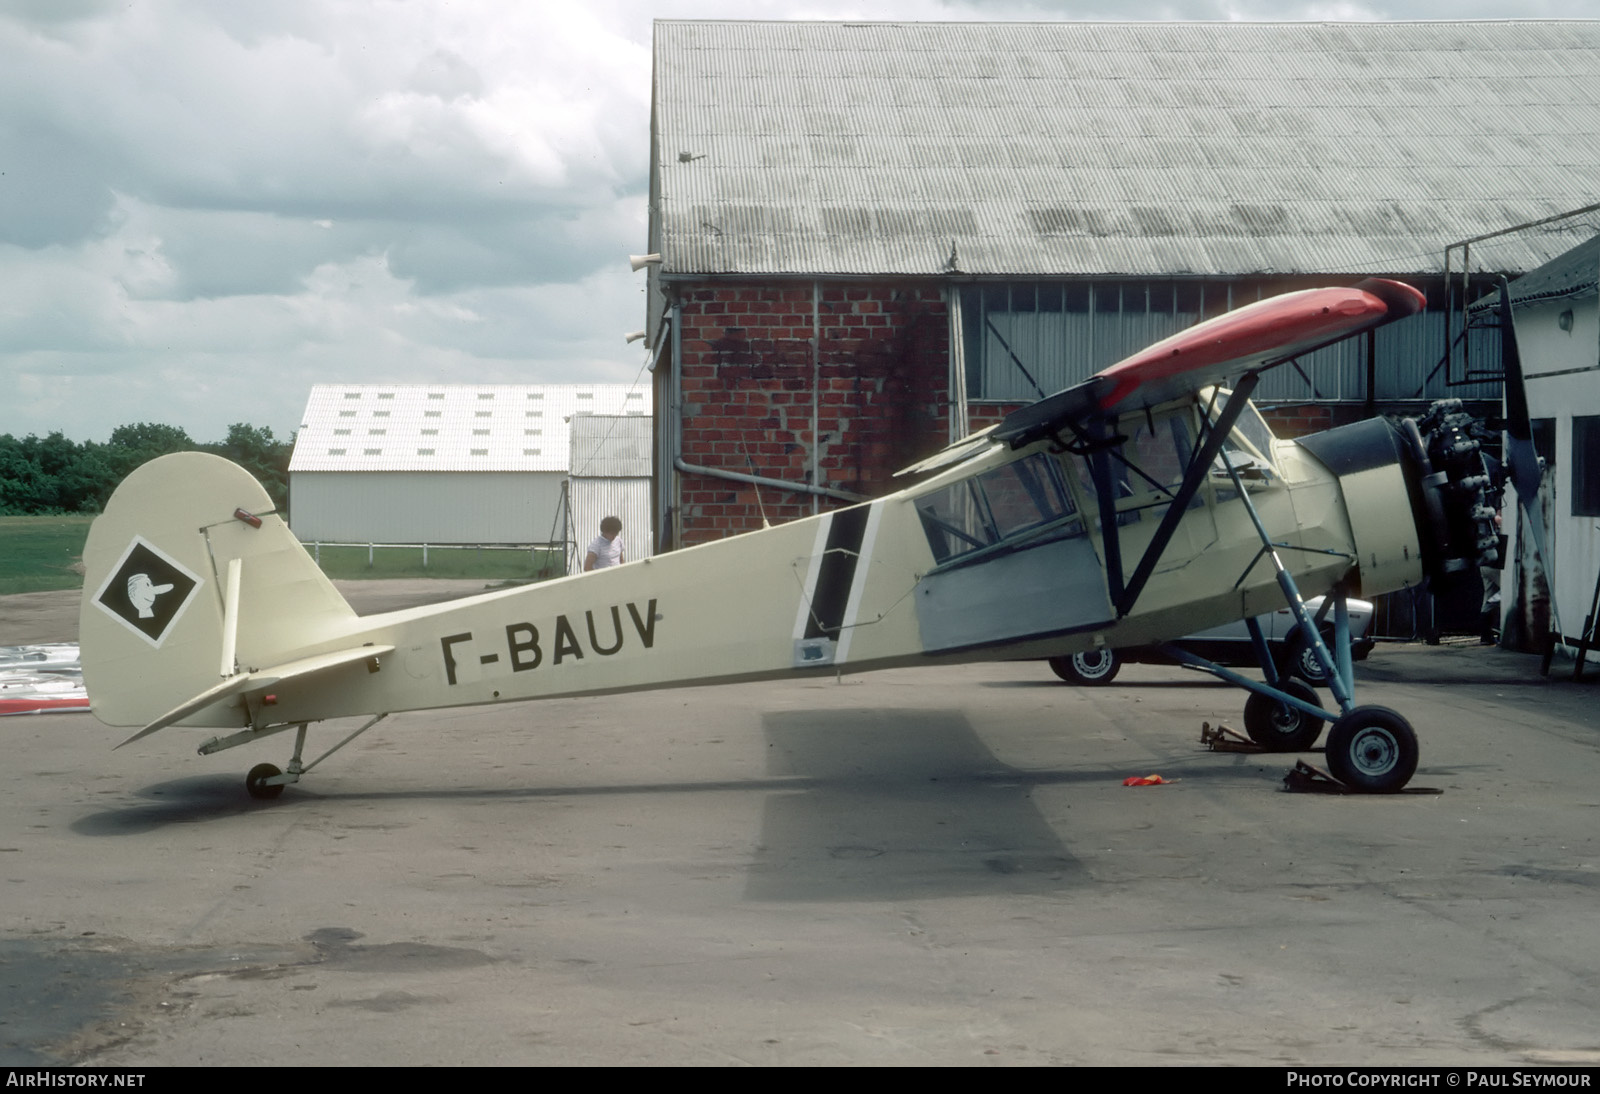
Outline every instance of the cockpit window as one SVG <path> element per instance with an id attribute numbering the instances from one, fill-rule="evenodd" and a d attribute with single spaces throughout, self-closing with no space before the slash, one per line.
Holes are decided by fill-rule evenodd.
<path id="1" fill-rule="evenodd" d="M 1028 545 L 1083 533 L 1073 502 L 1059 477 L 1056 463 L 1040 452 L 917 498 L 916 505 L 936 560 L 942 563 L 1001 544 Z"/>
<path id="2" fill-rule="evenodd" d="M 1236 449 L 1240 447 L 1236 442 L 1241 437 L 1254 456 L 1267 467 L 1273 467 L 1273 446 L 1274 436 L 1270 428 L 1254 406 L 1247 404 L 1240 413 L 1227 447 Z M 1232 392 L 1217 387 L 1215 402 L 1212 407 L 1211 418 L 1214 423 L 1226 406 Z M 1245 461 L 1234 459 L 1235 466 L 1239 466 Z"/>

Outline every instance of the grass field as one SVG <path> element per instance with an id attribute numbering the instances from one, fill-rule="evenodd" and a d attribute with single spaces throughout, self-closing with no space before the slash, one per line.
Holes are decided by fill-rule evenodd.
<path id="1" fill-rule="evenodd" d="M 330 577 L 351 579 L 376 578 L 481 578 L 486 580 L 527 581 L 564 573 L 564 556 L 558 552 L 481 548 L 430 548 L 425 569 L 420 548 L 376 547 L 369 567 L 366 547 L 324 547 L 320 549 L 321 566 Z M 0 516 L 0 595 L 82 587 L 82 576 L 77 569 L 92 516 Z"/>
<path id="2" fill-rule="evenodd" d="M 420 578 L 482 578 L 488 580 L 532 580 L 564 574 L 564 553 L 556 551 L 498 548 L 428 548 L 426 569 L 421 548 L 379 545 L 372 550 L 370 566 L 367 547 L 307 547 L 307 551 L 320 556 L 321 567 L 329 577 L 343 579 Z"/>
<path id="3" fill-rule="evenodd" d="M 0 516 L 0 595 L 81 587 L 82 577 L 77 568 L 92 516 Z"/>

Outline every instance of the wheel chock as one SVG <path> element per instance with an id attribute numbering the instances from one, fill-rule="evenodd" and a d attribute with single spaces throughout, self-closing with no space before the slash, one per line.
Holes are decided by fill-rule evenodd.
<path id="1" fill-rule="evenodd" d="M 1202 722 L 1200 743 L 1212 751 L 1258 753 L 1264 751 L 1262 747 L 1252 740 L 1223 724 L 1213 727 L 1207 722 Z"/>
<path id="2" fill-rule="evenodd" d="M 1349 788 L 1329 773 L 1302 760 L 1297 760 L 1295 765 L 1283 778 L 1286 792 L 1337 794 L 1351 793 Z"/>

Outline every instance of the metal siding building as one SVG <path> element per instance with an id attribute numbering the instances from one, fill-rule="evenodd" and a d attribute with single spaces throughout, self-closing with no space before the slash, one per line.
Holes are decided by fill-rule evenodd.
<path id="1" fill-rule="evenodd" d="M 616 516 L 622 521 L 626 560 L 631 562 L 651 557 L 653 550 L 651 484 L 652 422 L 647 418 L 593 415 L 581 415 L 573 419 L 568 500 L 569 572 L 581 572 L 588 545 L 598 533 L 600 523 L 605 516 Z"/>
<path id="2" fill-rule="evenodd" d="M 1600 239 L 1598 235 L 1511 284 L 1510 288 L 1528 406 L 1536 444 L 1549 469 L 1537 503 L 1544 510 L 1552 558 L 1542 567 L 1532 564 L 1532 549 L 1519 546 L 1525 525 L 1510 485 L 1502 512 L 1511 542 L 1501 586 L 1507 633 L 1520 636 L 1524 649 L 1542 650 L 1544 634 L 1556 623 L 1544 598 L 1547 589 L 1565 636 L 1579 636 L 1600 588 Z M 1479 302 L 1480 322 L 1496 323 L 1499 293 Z M 1547 584 L 1541 589 L 1530 575 L 1543 568 Z"/>
<path id="3" fill-rule="evenodd" d="M 1600 172 L 1600 22 L 865 24 L 659 21 L 656 26 L 652 127 L 650 323 L 660 421 L 657 482 L 667 543 L 697 542 L 757 525 L 760 499 L 782 520 L 889 485 L 888 470 L 1195 321 L 1263 295 L 1374 275 L 1401 276 L 1428 291 L 1429 310 L 1363 341 L 1311 355 L 1264 378 L 1257 399 L 1287 405 L 1279 420 L 1294 433 L 1383 409 L 1416 412 L 1430 397 L 1497 398 L 1499 384 L 1447 362 L 1446 302 L 1443 251 L 1451 243 L 1590 204 Z M 1577 242 L 1581 226 L 1561 225 L 1473 244 L 1471 298 L 1498 272 L 1525 272 Z M 1494 365 L 1498 347 L 1474 334 L 1473 362 Z M 740 473 L 778 486 L 735 485 Z"/>
<path id="4" fill-rule="evenodd" d="M 560 504 L 570 450 L 569 421 L 580 413 L 630 414 L 649 422 L 649 392 L 619 384 L 554 385 L 327 385 L 313 387 L 290 464 L 291 523 L 302 542 L 413 543 L 544 543 L 565 537 Z"/>

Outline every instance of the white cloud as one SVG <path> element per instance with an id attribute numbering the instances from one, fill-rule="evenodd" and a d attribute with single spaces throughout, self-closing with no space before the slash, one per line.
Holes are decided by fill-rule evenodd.
<path id="1" fill-rule="evenodd" d="M 833 0 L 594 0 L 578 5 L 510 0 L 276 0 L 256 5 L 200 0 L 0 0 L 0 363 L 0 433 L 64 431 L 76 439 L 102 438 L 124 421 L 169 420 L 202 439 L 219 438 L 234 420 L 293 430 L 310 384 L 326 380 L 632 380 L 642 357 L 621 335 L 644 324 L 643 276 L 628 274 L 624 256 L 645 249 L 652 19 L 1454 18 L 1503 14 L 1486 0 L 1319 0 L 1289 8 L 1262 0 L 1168 0 L 1129 11 L 1108 2 L 886 0 L 871 5 Z M 1594 15 L 1600 0 L 1526 0 L 1519 16 Z"/>

